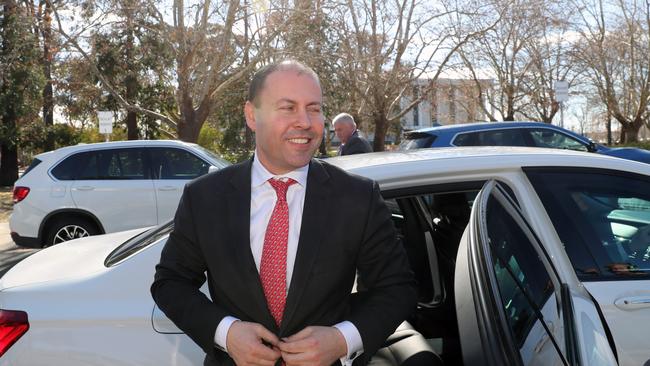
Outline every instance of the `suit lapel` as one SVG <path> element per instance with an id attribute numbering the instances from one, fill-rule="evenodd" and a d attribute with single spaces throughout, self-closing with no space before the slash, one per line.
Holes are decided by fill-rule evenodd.
<path id="1" fill-rule="evenodd" d="M 281 327 L 281 332 L 286 328 L 297 308 L 303 292 L 309 281 L 310 273 L 317 256 L 321 242 L 327 228 L 325 224 L 329 212 L 331 188 L 328 182 L 329 176 L 322 165 L 315 159 L 310 164 L 307 182 L 299 241 L 291 282 L 289 289 Z"/>
<path id="2" fill-rule="evenodd" d="M 233 187 L 232 192 L 227 199 L 227 209 L 230 233 L 230 242 L 236 255 L 237 264 L 240 269 L 241 280 L 239 284 L 233 283 L 234 286 L 244 286 L 243 293 L 249 294 L 251 298 L 243 298 L 238 305 L 252 318 L 268 327 L 276 324 L 268 309 L 259 276 L 252 253 L 250 243 L 250 211 L 251 189 L 251 175 L 252 159 L 244 163 L 240 167 L 233 175 L 230 182 Z"/>

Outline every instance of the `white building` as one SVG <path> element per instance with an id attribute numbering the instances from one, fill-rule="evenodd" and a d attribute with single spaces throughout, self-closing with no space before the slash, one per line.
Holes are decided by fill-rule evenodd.
<path id="1" fill-rule="evenodd" d="M 479 90 L 475 80 L 465 79 L 439 78 L 435 83 L 429 97 L 424 100 L 401 118 L 401 124 L 405 130 L 424 128 L 439 124 L 444 125 L 487 120 L 481 104 L 486 105 L 485 100 L 479 98 Z M 426 79 L 419 79 L 410 94 L 403 97 L 400 103 L 401 108 L 405 108 L 428 87 L 430 80 Z M 484 96 L 488 93 L 484 92 L 492 87 L 492 79 L 479 80 Z"/>

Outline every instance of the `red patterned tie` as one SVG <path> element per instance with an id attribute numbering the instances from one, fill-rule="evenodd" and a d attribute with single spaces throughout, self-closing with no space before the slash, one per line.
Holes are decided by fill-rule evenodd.
<path id="1" fill-rule="evenodd" d="M 286 200 L 286 194 L 288 187 L 297 182 L 289 178 L 286 182 L 275 179 L 270 179 L 269 182 L 276 192 L 277 200 L 266 230 L 260 269 L 260 276 L 269 309 L 278 326 L 280 326 L 285 306 L 286 298 L 286 266 L 288 234 L 289 228 L 288 206 Z"/>

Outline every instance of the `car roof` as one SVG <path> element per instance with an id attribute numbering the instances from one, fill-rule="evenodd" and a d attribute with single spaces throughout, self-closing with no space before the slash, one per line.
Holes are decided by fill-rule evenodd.
<path id="1" fill-rule="evenodd" d="M 36 158 L 46 158 L 50 156 L 54 156 L 65 155 L 72 152 L 80 151 L 97 150 L 110 148 L 133 147 L 142 147 L 146 146 L 150 147 L 155 146 L 185 146 L 189 147 L 196 146 L 196 144 L 177 140 L 129 140 L 127 141 L 119 141 L 95 143 L 82 143 L 64 147 L 37 155 Z"/>
<path id="2" fill-rule="evenodd" d="M 466 131 L 489 130 L 487 129 L 505 128 L 528 127 L 535 127 L 556 128 L 556 126 L 541 122 L 527 122 L 511 121 L 509 122 L 478 122 L 458 124 L 454 124 L 437 126 L 408 131 L 406 134 L 415 133 L 429 133 L 438 132 L 453 133 Z"/>
<path id="3" fill-rule="evenodd" d="M 465 147 L 431 148 L 401 151 L 372 153 L 344 156 L 327 159 L 328 162 L 356 174 L 363 175 L 378 181 L 384 190 L 394 183 L 406 180 L 429 179 L 434 175 L 446 176 L 454 174 L 471 174 L 477 172 L 519 170 L 523 167 L 579 167 L 613 169 L 622 170 L 646 175 L 650 175 L 650 166 L 643 163 L 597 154 L 569 150 L 523 147 Z"/>

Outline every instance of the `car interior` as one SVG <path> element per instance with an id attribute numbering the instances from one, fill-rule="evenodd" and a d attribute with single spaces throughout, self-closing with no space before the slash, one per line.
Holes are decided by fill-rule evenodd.
<path id="1" fill-rule="evenodd" d="M 392 213 L 393 221 L 397 229 L 399 238 L 403 244 L 418 284 L 418 304 L 416 312 L 400 326 L 387 342 L 387 347 L 382 348 L 372 360 L 371 365 L 463 365 L 454 298 L 454 274 L 456 262 L 456 256 L 461 238 L 469 220 L 472 204 L 483 183 L 477 182 L 456 186 L 447 186 L 424 189 L 420 192 L 385 192 L 386 202 Z"/>

